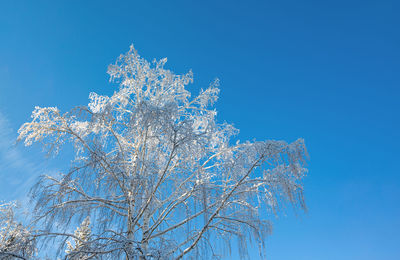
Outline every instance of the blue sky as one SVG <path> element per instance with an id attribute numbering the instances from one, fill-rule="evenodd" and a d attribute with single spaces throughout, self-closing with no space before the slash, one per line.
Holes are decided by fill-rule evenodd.
<path id="1" fill-rule="evenodd" d="M 267 259 L 350 259 L 400 259 L 400 174 L 399 170 L 400 54 L 400 2 L 386 0 L 282 1 L 149 1 L 0 1 L 0 201 L 21 198 L 40 169 L 52 170 L 57 164 L 47 161 L 37 147 L 26 149 L 21 145 L 13 146 L 18 127 L 28 119 L 34 106 L 57 106 L 64 110 L 80 104 L 87 104 L 89 92 L 94 91 L 101 94 L 111 94 L 115 86 L 108 83 L 107 66 L 111 63 L 133 43 L 141 55 L 147 59 L 168 57 L 167 67 L 180 74 L 193 69 L 195 81 L 190 90 L 196 93 L 201 87 L 205 87 L 217 76 L 221 81 L 221 94 L 217 106 L 219 120 L 231 122 L 241 130 L 240 139 L 280 139 L 291 141 L 303 136 L 310 154 L 309 175 L 305 181 L 306 199 L 309 209 L 309 213 L 293 212 L 290 208 L 275 221 L 274 233 L 267 241 Z"/>

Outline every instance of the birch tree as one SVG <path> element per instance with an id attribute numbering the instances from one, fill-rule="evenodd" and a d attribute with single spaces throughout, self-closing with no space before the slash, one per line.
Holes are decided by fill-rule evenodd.
<path id="1" fill-rule="evenodd" d="M 192 71 L 179 76 L 164 67 L 167 59 L 149 62 L 140 57 L 132 45 L 130 50 L 108 68 L 109 79 L 118 87 L 112 96 L 89 93 L 89 105 L 76 107 L 70 111 L 63 113 L 56 107 L 36 107 L 32 113 L 32 120 L 20 126 L 18 139 L 28 146 L 39 141 L 48 152 L 55 155 L 68 143 L 73 145 L 75 153 L 71 168 L 55 176 L 42 176 L 31 193 L 36 202 L 35 221 L 42 227 L 41 238 L 57 238 L 62 249 L 72 238 L 88 246 L 75 248 L 75 253 L 88 256 L 84 259 L 202 259 L 217 258 L 229 255 L 231 247 L 237 247 L 241 256 L 246 258 L 248 242 L 256 242 L 262 255 L 265 237 L 271 230 L 270 217 L 278 213 L 286 203 L 305 210 L 302 181 L 305 174 L 304 161 L 306 150 L 302 139 L 289 143 L 275 140 L 247 142 L 237 142 L 238 131 L 231 124 L 216 122 L 216 110 L 212 107 L 218 98 L 219 90 L 217 80 L 193 97 L 185 87 L 193 81 Z M 91 235 L 84 241 L 68 230 L 88 216 L 92 221 Z"/>

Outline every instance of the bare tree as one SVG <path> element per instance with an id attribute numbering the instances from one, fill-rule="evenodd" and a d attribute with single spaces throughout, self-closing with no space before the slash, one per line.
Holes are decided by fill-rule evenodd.
<path id="1" fill-rule="evenodd" d="M 52 153 L 57 153 L 64 143 L 69 142 L 74 145 L 76 153 L 71 170 L 57 176 L 42 176 L 31 194 L 37 203 L 35 210 L 37 223 L 42 223 L 41 237 L 59 237 L 62 249 L 71 238 L 80 241 L 80 237 L 68 232 L 72 226 L 88 216 L 93 219 L 90 240 L 82 242 L 87 246 L 75 248 L 75 253 L 86 255 L 85 259 L 147 259 L 216 258 L 229 253 L 237 238 L 240 255 L 245 258 L 249 241 L 256 241 L 262 254 L 264 237 L 271 231 L 267 215 L 275 214 L 287 202 L 304 209 L 302 180 L 306 171 L 304 167 L 305 148 L 302 138 L 290 144 L 283 141 L 245 142 L 235 142 L 234 137 L 238 132 L 231 124 L 216 122 L 216 111 L 211 107 L 218 97 L 218 80 L 192 98 L 185 86 L 192 82 L 192 72 L 179 76 L 164 68 L 166 59 L 150 63 L 139 56 L 132 46 L 128 53 L 119 57 L 114 65 L 110 65 L 108 70 L 111 80 L 120 85 L 111 97 L 90 93 L 88 106 L 77 107 L 66 113 L 62 113 L 55 107 L 36 107 L 32 114 L 32 121 L 24 124 L 19 130 L 19 139 L 30 145 L 35 142 L 40 142 Z"/>

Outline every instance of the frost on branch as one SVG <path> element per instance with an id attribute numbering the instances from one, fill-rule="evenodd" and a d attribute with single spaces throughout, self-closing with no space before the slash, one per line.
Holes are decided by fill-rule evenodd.
<path id="1" fill-rule="evenodd" d="M 187 257 L 205 259 L 229 254 L 231 245 L 238 239 L 240 255 L 245 258 L 247 245 L 252 241 L 259 245 L 262 255 L 264 238 L 270 231 L 269 216 L 277 214 L 287 202 L 304 209 L 302 180 L 305 175 L 304 160 L 306 153 L 302 138 L 290 144 L 283 141 L 241 142 L 234 140 L 239 131 L 229 124 L 216 122 L 216 110 L 211 107 L 219 97 L 218 80 L 194 97 L 184 87 L 193 82 L 192 72 L 179 76 L 164 68 L 166 59 L 150 63 L 139 56 L 132 46 L 128 53 L 120 56 L 108 70 L 111 80 L 120 86 L 111 97 L 90 93 L 88 106 L 77 107 L 63 114 L 56 108 L 35 108 L 32 121 L 24 124 L 19 131 L 19 139 L 27 145 L 37 142 L 42 142 L 49 152 L 56 153 L 64 143 L 70 143 L 77 149 L 72 168 L 56 176 L 42 176 L 33 190 L 32 194 L 37 203 L 35 213 L 39 222 L 44 225 L 44 232 L 60 237 L 60 249 L 70 242 L 69 250 L 81 240 L 73 240 L 79 236 L 66 232 L 91 215 L 92 225 L 91 234 L 85 244 L 91 245 L 90 256 L 100 259 L 169 259 Z"/>

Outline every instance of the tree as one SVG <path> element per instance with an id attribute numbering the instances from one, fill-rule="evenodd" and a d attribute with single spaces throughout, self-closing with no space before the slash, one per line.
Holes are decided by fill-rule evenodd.
<path id="1" fill-rule="evenodd" d="M 16 204 L 14 203 L 4 203 L 0 205 L 0 259 L 4 260 L 19 259 L 28 259 L 35 254 L 36 249 L 35 240 L 32 234 L 31 230 L 25 227 L 20 223 L 16 221 L 14 211 Z"/>
<path id="2" fill-rule="evenodd" d="M 73 244 L 69 241 L 67 241 L 67 247 L 66 254 L 67 254 L 66 258 L 71 260 L 76 259 L 90 259 L 91 255 L 87 253 L 83 253 L 83 251 L 86 251 L 91 250 L 89 246 L 91 241 L 91 230 L 89 226 L 90 224 L 90 218 L 86 217 L 82 224 L 78 227 L 74 233 Z"/>
<path id="3" fill-rule="evenodd" d="M 72 167 L 66 172 L 57 176 L 42 176 L 31 193 L 37 203 L 35 209 L 36 221 L 43 224 L 41 237 L 61 237 L 61 249 L 67 240 L 73 238 L 88 245 L 85 249 L 75 248 L 75 253 L 84 254 L 96 259 L 146 259 L 217 258 L 234 244 L 233 238 L 237 238 L 241 256 L 246 256 L 246 246 L 250 240 L 257 241 L 262 254 L 263 242 L 270 229 L 270 223 L 266 217 L 268 212 L 277 213 L 286 200 L 304 210 L 302 179 L 307 171 L 304 167 L 305 147 L 302 138 L 290 144 L 282 141 L 235 142 L 235 136 L 238 132 L 231 124 L 216 122 L 216 112 L 212 107 L 219 94 L 218 81 L 214 82 L 206 89 L 193 98 L 184 87 L 193 81 L 191 71 L 184 75 L 177 75 L 164 68 L 166 58 L 150 63 L 139 56 L 133 47 L 108 68 L 110 80 L 120 85 L 111 97 L 90 93 L 88 106 L 77 107 L 63 114 L 55 107 L 36 107 L 32 114 L 32 121 L 23 124 L 19 131 L 19 139 L 29 146 L 35 142 L 41 142 L 49 153 L 57 154 L 64 143 L 71 142 L 76 152 Z M 68 232 L 70 226 L 89 216 L 93 220 L 90 241 L 81 241 L 78 236 Z"/>

